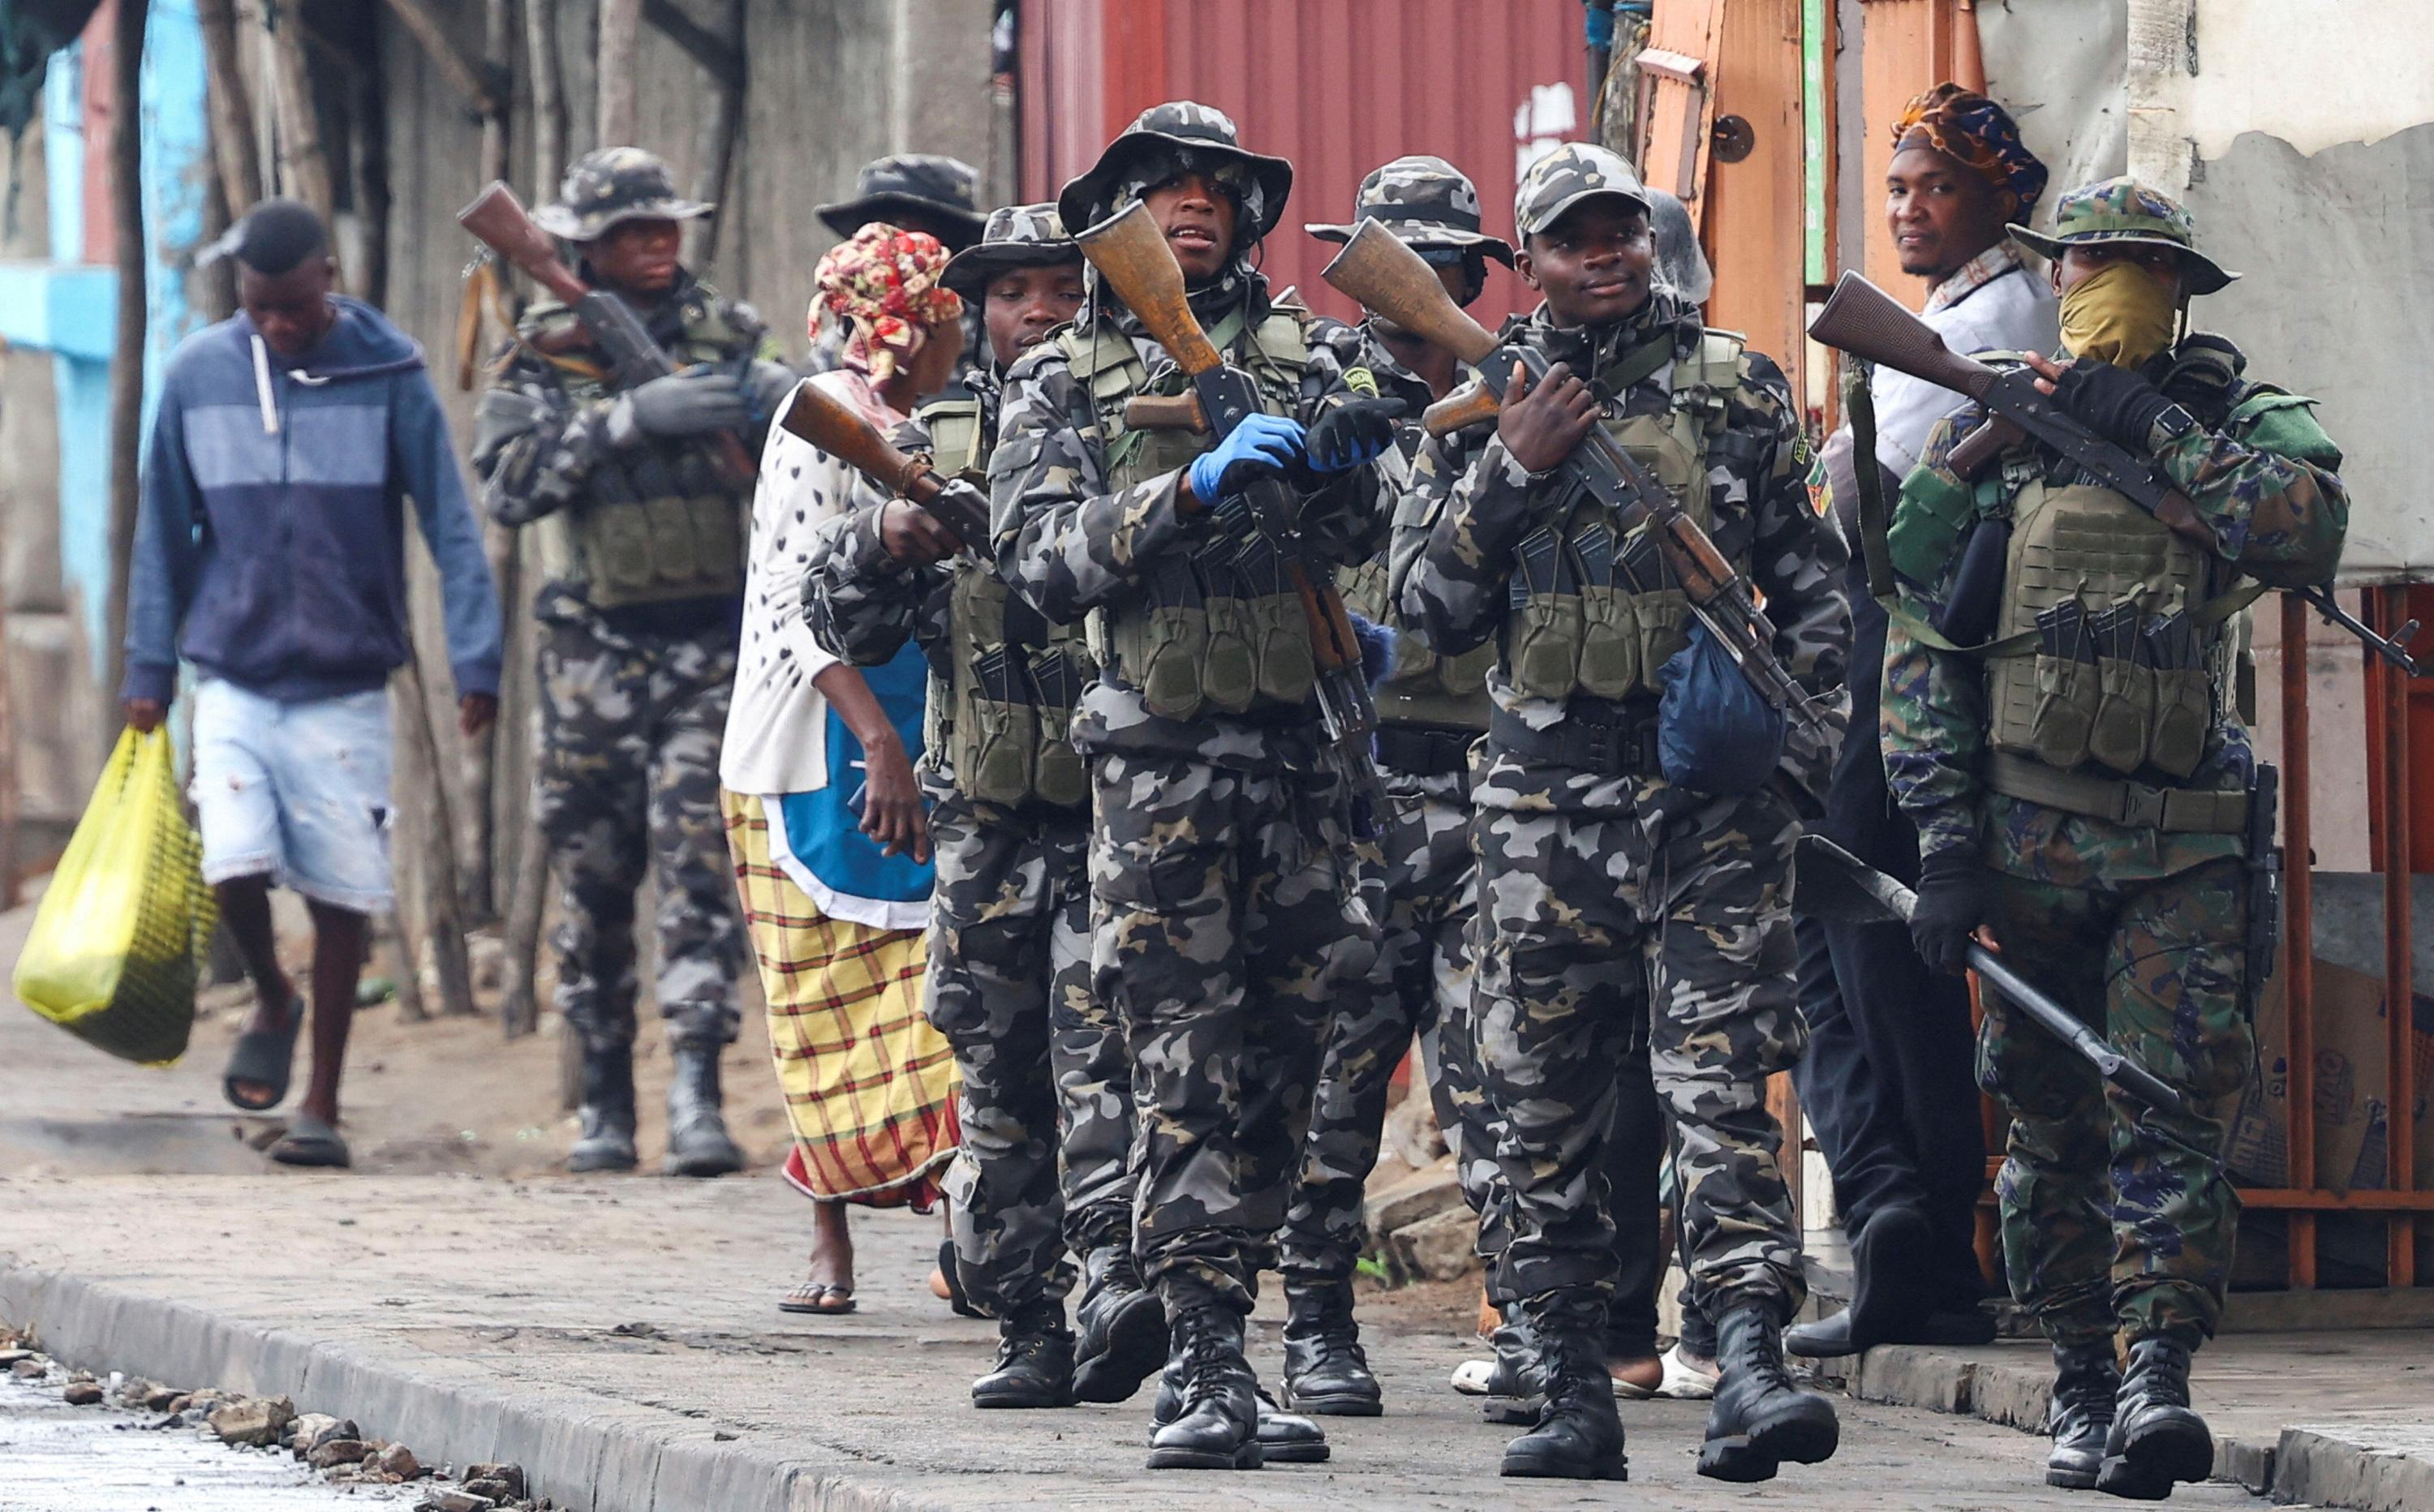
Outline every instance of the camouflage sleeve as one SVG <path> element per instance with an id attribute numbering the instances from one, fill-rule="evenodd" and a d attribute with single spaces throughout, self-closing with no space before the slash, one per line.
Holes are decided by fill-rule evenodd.
<path id="1" fill-rule="evenodd" d="M 1888 788 L 1919 832 L 1922 854 L 1980 850 L 1980 774 L 1987 722 L 1981 667 L 1972 656 L 1931 649 L 1911 632 L 1910 624 L 1930 619 L 1947 586 L 1942 578 L 1928 585 L 1902 581 L 1899 603 L 1888 625 L 1878 727 Z M 1903 484 L 1897 512 L 1947 494 L 1968 490 L 1947 461 L 1957 440 L 1978 423 L 1973 405 L 1937 422 L 1921 451 L 1921 461 Z"/>
<path id="2" fill-rule="evenodd" d="M 623 400 L 618 397 L 584 402 L 574 401 L 535 357 L 520 354 L 483 398 L 478 408 L 473 466 L 484 481 L 484 503 L 501 524 L 520 526 L 580 501 L 593 468 L 613 448 L 612 433 Z"/>
<path id="3" fill-rule="evenodd" d="M 1398 508 L 1398 548 L 1407 559 L 1390 570 L 1398 584 L 1395 601 L 1413 632 L 1440 655 L 1455 655 L 1483 643 L 1496 630 L 1506 613 L 1513 552 L 1528 518 L 1532 476 L 1510 454 L 1492 430 L 1483 428 L 1487 439 L 1481 445 L 1464 435 L 1429 439 L 1414 461 L 1412 486 Z"/>
<path id="4" fill-rule="evenodd" d="M 1089 608 L 1140 584 L 1150 562 L 1184 537 L 1189 528 L 1177 506 L 1181 469 L 1122 489 L 1110 490 L 1101 467 L 1102 441 L 1088 395 L 1074 379 L 1062 348 L 1051 341 L 1027 353 L 1009 373 L 989 474 L 994 546 L 999 572 L 1053 621 L 1073 623 Z"/>
<path id="5" fill-rule="evenodd" d="M 1728 430 L 1757 443 L 1748 480 L 1743 484 L 1751 523 L 1751 572 L 1777 631 L 1774 651 L 1779 660 L 1813 694 L 1843 686 L 1851 640 L 1851 620 L 1845 591 L 1848 548 L 1836 523 L 1813 506 L 1806 486 L 1799 425 L 1787 381 L 1773 360 L 1751 353 L 1747 381 L 1738 389 L 1727 419 Z"/>
<path id="6" fill-rule="evenodd" d="M 944 624 L 930 622 L 932 610 L 945 600 L 935 589 L 943 583 L 947 569 L 938 565 L 906 569 L 886 552 L 880 537 L 880 518 L 886 501 L 874 499 L 821 523 L 811 537 L 802 592 L 804 613 L 815 640 L 832 654 L 858 666 L 877 666 L 891 660 L 910 638 L 928 646 L 944 637 Z"/>
<path id="7" fill-rule="evenodd" d="M 2158 453 L 2158 463 L 2214 529 L 2224 554 L 2258 579 L 2275 586 L 2302 586 L 2330 581 L 2339 561 L 2346 531 L 2347 498 L 2338 472 L 2342 455 L 2313 417 L 2309 400 L 2271 394 L 2252 413 L 2237 416 L 2220 433 L 2197 427 Z"/>
<path id="8" fill-rule="evenodd" d="M 1388 521 L 1383 512 L 1378 469 L 1373 463 L 1335 475 L 1305 499 L 1301 514 L 1302 539 L 1317 556 L 1343 566 L 1369 561 L 1385 542 Z M 1346 375 L 1362 365 L 1364 342 L 1359 330 L 1322 316 L 1311 321 L 1301 420 L 1313 425 L 1329 408 L 1351 399 L 1373 397 L 1349 385 Z"/>

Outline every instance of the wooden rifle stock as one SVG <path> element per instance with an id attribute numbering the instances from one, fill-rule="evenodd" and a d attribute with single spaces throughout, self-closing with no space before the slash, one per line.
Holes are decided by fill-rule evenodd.
<path id="1" fill-rule="evenodd" d="M 922 503 L 943 484 L 918 459 L 898 450 L 867 418 L 815 382 L 798 383 L 793 401 L 786 409 L 780 423 L 784 430 L 859 470 L 888 492 Z"/>
<path id="2" fill-rule="evenodd" d="M 1500 414 L 1500 398 L 1482 382 L 1474 381 L 1458 387 L 1429 406 L 1422 416 L 1422 422 L 1429 434 L 1441 437 L 1476 425 L 1495 421 Z"/>
<path id="3" fill-rule="evenodd" d="M 1078 233 L 1075 239 L 1085 256 L 1106 280 L 1120 298 L 1185 373 L 1194 376 L 1222 365 L 1222 359 L 1190 308 L 1182 271 L 1147 205 L 1137 201 L 1128 209 Z"/>
<path id="4" fill-rule="evenodd" d="M 1374 220 L 1363 220 L 1322 274 L 1323 280 L 1373 313 L 1448 351 L 1461 361 L 1477 365 L 1500 346 L 1497 337 L 1460 308 L 1446 291 L 1435 271 L 1416 252 Z"/>
<path id="5" fill-rule="evenodd" d="M 1138 395 L 1126 400 L 1123 413 L 1124 430 L 1176 430 L 1196 433 L 1207 433 L 1208 427 L 1205 415 L 1193 394 L 1170 396 Z"/>
<path id="6" fill-rule="evenodd" d="M 1981 397 L 2000 375 L 1994 367 L 1949 350 L 1939 333 L 1856 271 L 1845 271 L 1808 331 L 1819 342 L 1973 399 Z"/>
<path id="7" fill-rule="evenodd" d="M 535 223 L 506 181 L 494 181 L 456 216 L 461 226 L 568 306 L 577 305 L 591 291 L 558 255 L 554 240 Z"/>

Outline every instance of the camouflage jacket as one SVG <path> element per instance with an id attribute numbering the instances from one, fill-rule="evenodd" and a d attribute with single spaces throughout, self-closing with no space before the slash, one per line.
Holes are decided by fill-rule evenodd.
<path id="1" fill-rule="evenodd" d="M 1811 693 L 1839 692 L 1850 640 L 1850 620 L 1843 584 L 1848 552 L 1836 527 L 1813 510 L 1805 484 L 1802 435 L 1786 380 L 1771 358 L 1744 351 L 1741 377 L 1725 412 L 1724 431 L 1708 441 L 1710 535 L 1726 556 L 1744 567 L 1778 632 L 1774 652 Z M 1516 545 L 1551 503 L 1557 479 L 1536 481 L 1509 455 L 1493 426 L 1480 426 L 1425 443 L 1395 522 L 1392 577 L 1405 619 L 1439 654 L 1457 654 L 1499 633 L 1507 617 Z M 1695 309 L 1660 291 L 1620 328 L 1565 329 L 1554 326 L 1544 307 L 1509 335 L 1586 373 L 1598 353 L 1623 346 L 1615 335 L 1671 325 L 1677 360 L 1697 354 L 1705 331 Z M 1520 695 L 1500 662 L 1489 674 L 1489 690 L 1500 707 L 1539 729 L 1562 719 L 1568 703 Z M 1612 415 L 1664 414 L 1673 405 L 1670 363 L 1608 399 Z M 1794 773 L 1813 790 L 1824 773 Z"/>
<path id="2" fill-rule="evenodd" d="M 1920 833 L 1922 853 L 1982 849 L 2000 870 L 2065 886 L 2153 879 L 2242 850 L 2237 835 L 2169 834 L 2134 828 L 1987 791 L 1980 779 L 1988 722 L 1983 666 L 1976 656 L 1928 648 L 1895 613 L 1888 633 L 1880 721 L 1887 784 Z M 2230 411 L 2268 389 L 2242 377 L 2244 359 L 2219 337 L 2191 337 L 2180 350 L 2229 352 L 2229 359 L 2178 364 L 2167 353 L 2149 371 L 2201 423 L 2154 457 L 2224 544 L 2224 555 L 2274 583 L 2326 582 L 2337 566 L 2346 527 L 2347 498 L 2338 473 L 2341 456 L 2302 399 L 2232 422 Z M 1971 402 L 1936 424 L 1903 488 L 1894 511 L 1925 508 L 1972 491 L 1947 461 L 1953 447 L 1980 422 L 1980 411 Z M 2199 765 L 2183 788 L 2242 790 L 2252 778 L 2254 756 L 2236 709 L 2224 708 Z M 1932 622 L 1949 593 L 1956 551 L 1935 582 L 1899 581 L 1901 607 L 1917 620 Z M 2054 482 L 2072 483 L 2076 470 L 2041 448 L 2035 454 Z"/>
<path id="3" fill-rule="evenodd" d="M 1178 508 L 1182 468 L 1118 490 L 1108 483 L 1101 427 L 1090 393 L 1074 376 L 1063 345 L 1052 339 L 1025 354 L 1008 372 L 990 471 L 992 524 L 1000 573 L 1054 623 L 1076 623 L 1091 609 L 1138 595 L 1161 553 L 1203 545 L 1212 526 L 1204 513 L 1187 517 Z M 1086 752 L 1112 749 L 1171 754 L 1249 770 L 1316 765 L 1315 703 L 1307 721 L 1283 726 L 1213 714 L 1184 723 L 1150 714 L 1138 692 L 1105 671 L 1085 691 L 1074 724 L 1075 742 Z M 1305 555 L 1319 566 L 1359 563 L 1376 550 L 1383 532 L 1374 467 L 1363 467 L 1332 478 L 1303 501 L 1300 535 Z M 1311 316 L 1305 325 L 1308 351 L 1297 417 L 1307 424 L 1350 395 L 1344 374 L 1360 363 L 1361 334 L 1339 322 Z M 1126 311 L 1107 306 L 1098 314 L 1127 333 L 1152 375 L 1173 365 Z M 1223 312 L 1202 308 L 1203 327 L 1216 326 Z M 1263 301 L 1263 286 L 1253 281 L 1247 297 Z"/>

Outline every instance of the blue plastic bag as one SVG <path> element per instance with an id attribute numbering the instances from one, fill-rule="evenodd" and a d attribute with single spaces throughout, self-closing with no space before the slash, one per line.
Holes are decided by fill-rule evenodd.
<path id="1" fill-rule="evenodd" d="M 1721 797 L 1754 792 L 1766 783 L 1780 763 L 1787 731 L 1786 720 L 1745 677 L 1725 647 L 1713 637 L 1702 622 L 1692 622 L 1689 643 L 1662 667 L 1657 735 L 1660 768 L 1668 783 Z"/>

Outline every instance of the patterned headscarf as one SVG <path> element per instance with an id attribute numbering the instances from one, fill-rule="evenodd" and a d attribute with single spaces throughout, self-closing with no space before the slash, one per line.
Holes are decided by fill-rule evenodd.
<path id="1" fill-rule="evenodd" d="M 1948 156 L 1983 177 L 1997 192 L 2012 195 L 2017 203 L 2004 215 L 2025 222 L 2048 182 L 2048 167 L 2028 150 L 2011 115 L 1988 97 L 1945 81 L 1912 99 L 1894 125 L 1892 138 L 1896 152 L 1908 145 L 1927 145 Z"/>
<path id="2" fill-rule="evenodd" d="M 964 306 L 961 297 L 939 283 L 949 257 L 937 237 L 876 222 L 866 225 L 822 258 L 815 271 L 816 297 L 811 319 L 814 339 L 818 339 L 818 310 L 824 307 L 848 327 L 841 356 L 845 365 L 882 385 L 892 377 L 900 360 L 912 352 L 919 331 L 948 325 L 960 318 Z"/>

